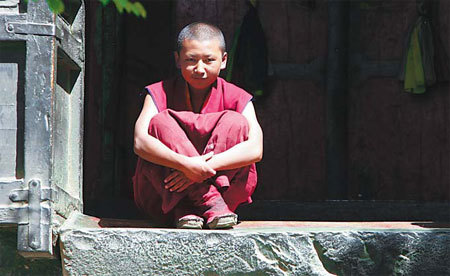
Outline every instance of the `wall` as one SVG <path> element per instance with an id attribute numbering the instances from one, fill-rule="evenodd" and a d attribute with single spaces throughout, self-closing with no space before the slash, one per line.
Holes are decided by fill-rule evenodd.
<path id="1" fill-rule="evenodd" d="M 254 102 L 257 115 L 264 132 L 264 159 L 257 165 L 259 182 L 254 199 L 289 199 L 294 200 L 325 199 L 325 164 L 324 87 L 322 83 L 311 80 L 300 80 L 286 76 L 270 76 L 265 92 L 268 96 Z M 297 1 L 259 1 L 258 9 L 260 20 L 266 36 L 269 58 L 271 64 L 308 64 L 326 55 L 326 24 L 327 8 L 326 1 L 318 1 L 313 9 Z M 229 48 L 231 47 L 235 31 L 240 25 L 248 7 L 245 1 L 185 1 L 177 1 L 176 12 L 176 29 L 179 30 L 189 22 L 204 20 L 217 25 L 224 32 Z"/>
<path id="2" fill-rule="evenodd" d="M 398 75 L 387 77 L 374 77 L 358 82 L 354 73 L 348 101 L 349 115 L 348 121 L 349 129 L 349 197 L 353 199 L 424 200 L 433 201 L 450 199 L 450 146 L 449 87 L 448 83 L 440 83 L 430 88 L 422 95 L 414 95 L 403 91 L 403 83 L 398 80 Z M 408 30 L 417 19 L 416 1 L 385 1 L 372 8 L 360 8 L 356 2 L 352 7 L 352 14 L 359 17 L 352 26 L 352 54 L 363 54 L 368 60 L 382 62 L 400 62 L 405 49 L 405 42 Z M 434 1 L 434 24 L 436 35 L 443 39 L 445 51 L 449 55 L 449 20 L 447 15 L 450 10 L 450 3 L 446 1 Z M 440 52 L 439 59 L 444 60 L 444 55 Z"/>
<path id="3" fill-rule="evenodd" d="M 402 57 L 408 28 L 413 24 L 417 15 L 414 0 L 408 1 L 353 1 L 350 6 L 348 35 L 349 45 L 349 91 L 346 97 L 348 113 L 347 123 L 348 199 L 405 200 L 437 201 L 450 199 L 450 145 L 448 84 L 440 84 L 430 88 L 425 95 L 412 95 L 402 91 L 402 84 L 398 79 L 398 67 L 383 75 L 373 74 L 363 79 L 354 58 L 363 57 L 366 65 L 375 64 L 374 70 L 383 71 L 384 65 L 398 65 Z M 132 196 L 131 182 L 136 158 L 132 150 L 133 127 L 142 103 L 139 93 L 145 85 L 167 77 L 175 71 L 172 59 L 173 40 L 176 34 L 184 25 L 197 20 L 206 20 L 218 25 L 223 31 L 230 48 L 236 30 L 247 10 L 245 1 L 202 0 L 144 1 L 149 14 L 146 20 L 137 19 L 133 16 L 119 16 L 113 11 L 98 10 L 92 2 L 88 8 L 88 65 L 85 154 L 85 203 L 89 204 L 110 197 L 112 206 L 120 199 L 130 200 Z M 299 1 L 270 1 L 261 0 L 258 7 L 260 19 L 265 32 L 272 69 L 266 90 L 267 97 L 254 102 L 264 134 L 264 159 L 258 164 L 259 184 L 253 199 L 301 200 L 327 200 L 326 139 L 326 66 L 328 35 L 328 4 L 327 0 Z M 450 53 L 449 18 L 445 16 L 450 10 L 450 1 L 434 1 L 437 6 L 434 21 L 446 52 Z M 274 71 L 280 64 L 312 68 L 307 76 L 298 76 L 297 68 L 286 74 Z"/>

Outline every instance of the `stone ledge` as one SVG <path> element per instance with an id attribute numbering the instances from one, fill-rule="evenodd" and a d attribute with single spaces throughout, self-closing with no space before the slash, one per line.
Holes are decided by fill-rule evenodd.
<path id="1" fill-rule="evenodd" d="M 368 223 L 358 223 L 282 222 L 245 222 L 230 230 L 185 230 L 153 228 L 100 228 L 95 224 L 98 220 L 78 214 L 78 217 L 69 219 L 67 224 L 61 229 L 61 252 L 63 259 L 63 267 L 65 275 L 257 275 L 446 275 L 450 274 L 450 229 L 425 228 L 409 223 L 376 223 L 372 226 Z"/>

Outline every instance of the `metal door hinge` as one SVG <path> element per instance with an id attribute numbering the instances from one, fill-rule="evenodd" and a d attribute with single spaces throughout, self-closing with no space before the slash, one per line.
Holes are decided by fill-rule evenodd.
<path id="1" fill-rule="evenodd" d="M 10 200 L 14 202 L 25 202 L 29 204 L 22 207 L 20 207 L 18 211 L 18 251 L 25 252 L 42 251 L 51 253 L 51 249 L 47 241 L 51 238 L 50 233 L 51 210 L 49 205 L 42 204 L 43 201 L 54 201 L 57 192 L 49 188 L 41 188 L 41 184 L 39 180 L 32 179 L 28 183 L 28 189 L 16 189 L 11 191 L 9 195 Z"/>
<path id="2" fill-rule="evenodd" d="M 6 30 L 8 33 L 15 34 L 32 35 L 51 36 L 55 36 L 56 31 L 55 30 L 55 25 L 53 24 L 42 24 L 38 23 L 22 22 L 6 22 Z"/>

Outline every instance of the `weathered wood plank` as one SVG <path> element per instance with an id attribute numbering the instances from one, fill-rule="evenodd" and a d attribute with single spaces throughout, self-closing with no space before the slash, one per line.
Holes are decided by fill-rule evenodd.
<path id="1" fill-rule="evenodd" d="M 19 0 L 1 0 L 0 3 L 0 13 L 4 14 L 8 14 L 10 13 L 15 14 L 19 13 Z"/>
<path id="2" fill-rule="evenodd" d="M 18 72 L 18 65 L 15 63 L 0 63 L 0 76 L 2 81 L 2 85 L 0 87 L 0 105 L 15 105 L 16 103 L 17 92 Z"/>
<path id="3" fill-rule="evenodd" d="M 326 18 L 327 10 L 327 1 L 317 0 L 315 9 L 310 9 L 294 1 L 258 1 L 258 11 L 261 23 L 265 33 L 270 58 L 274 73 L 265 90 L 267 97 L 254 102 L 258 118 L 264 132 L 264 159 L 257 166 L 259 175 L 258 180 L 258 187 L 254 195 L 254 199 L 324 199 L 326 195 L 325 190 L 324 145 L 325 141 L 324 116 L 324 88 L 319 84 L 324 75 L 323 62 L 326 56 L 327 30 Z M 218 25 L 223 31 L 230 49 L 236 28 L 240 25 L 247 10 L 247 4 L 243 1 L 207 1 L 179 0 L 175 8 L 177 21 L 176 30 L 189 23 L 200 20 L 206 20 Z"/>
<path id="4" fill-rule="evenodd" d="M 0 205 L 0 225 L 5 224 L 17 224 L 18 220 L 18 209 L 9 207 L 3 206 Z"/>
<path id="5" fill-rule="evenodd" d="M 371 200 L 319 201 L 305 201 L 273 200 L 259 200 L 250 205 L 240 206 L 237 210 L 240 220 L 272 220 L 295 221 L 343 221 L 347 222 L 354 221 L 419 221 L 450 222 L 450 202 L 443 202 L 401 201 L 403 200 L 389 201 L 385 200 L 375 201 Z"/>
<path id="6" fill-rule="evenodd" d="M 0 141 L 3 141 L 0 145 L 0 177 L 11 177 L 15 176 L 16 162 L 17 125 L 17 98 L 18 76 L 18 64 L 12 63 L 0 63 L 0 80 L 2 81 L 2 85 L 0 85 Z"/>
<path id="7" fill-rule="evenodd" d="M 325 172 L 325 108 L 324 86 L 317 83 L 317 77 L 312 77 L 308 79 L 287 79 L 280 74 L 271 79 L 266 89 L 267 97 L 254 102 L 258 118 L 264 132 L 264 159 L 257 164 L 258 172 L 258 186 L 254 195 L 254 199 L 277 199 L 290 200 L 325 199 L 326 195 Z M 320 59 L 324 60 L 326 56 L 327 29 L 326 22 L 327 6 L 326 1 L 317 1 L 316 9 L 309 9 L 299 5 L 294 1 L 259 1 L 259 14 L 266 37 L 270 61 L 274 64 L 287 64 L 291 63 L 320 65 Z"/>
<path id="8" fill-rule="evenodd" d="M 350 198 L 386 200 L 416 200 L 433 201 L 450 199 L 450 142 L 449 138 L 450 112 L 450 100 L 448 83 L 434 86 L 422 95 L 413 95 L 403 91 L 403 83 L 399 82 L 395 76 L 370 78 L 359 84 L 353 83 L 350 92 L 349 127 L 349 161 L 350 165 L 349 194 Z M 351 25 L 360 28 L 353 33 L 352 46 L 354 51 L 377 61 L 401 60 L 408 28 L 416 21 L 416 1 L 398 1 L 393 8 L 360 10 L 360 23 Z M 450 1 L 435 1 L 443 10 L 441 14 L 441 28 L 435 33 L 444 38 L 448 38 L 450 23 L 442 14 L 450 9 Z M 447 54 L 450 49 L 447 44 Z"/>
<path id="9" fill-rule="evenodd" d="M 12 202 L 9 198 L 9 196 L 11 191 L 16 189 L 20 189 L 23 182 L 24 181 L 12 179 L 0 179 L 0 206 L 7 206 L 11 204 L 12 204 Z"/>
<path id="10" fill-rule="evenodd" d="M 17 189 L 21 188 L 22 181 L 13 179 L 0 179 L 0 224 L 12 224 L 17 223 L 19 218 L 18 214 L 19 210 L 19 205 L 12 202 L 9 197 L 11 191 Z"/>
<path id="11" fill-rule="evenodd" d="M 2 141 L 0 144 L 0 177 L 14 177 L 16 168 L 16 130 L 10 130 L 0 129 L 0 140 Z"/>
<path id="12" fill-rule="evenodd" d="M 349 55 L 348 52 L 348 31 L 349 3 L 344 1 L 330 1 L 328 5 L 328 43 L 326 85 L 326 163 L 327 199 L 346 199 L 348 171 L 347 160 L 348 160 L 347 135 L 348 85 L 348 76 L 347 71 Z"/>

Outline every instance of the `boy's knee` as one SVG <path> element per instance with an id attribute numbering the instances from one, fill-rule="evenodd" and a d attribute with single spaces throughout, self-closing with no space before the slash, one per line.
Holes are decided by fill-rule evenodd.
<path id="1" fill-rule="evenodd" d="M 151 134 L 156 132 L 157 131 L 162 131 L 168 128 L 168 122 L 172 119 L 168 111 L 169 110 L 165 110 L 161 112 L 160 112 L 153 116 L 150 122 L 149 129 L 149 133 Z"/>
<path id="2" fill-rule="evenodd" d="M 248 128 L 249 128 L 247 119 L 241 114 L 237 112 L 228 110 L 227 112 L 226 110 L 220 120 L 220 124 L 224 125 L 225 127 L 230 129 L 230 131 L 242 131 L 246 133 L 248 132 Z"/>

